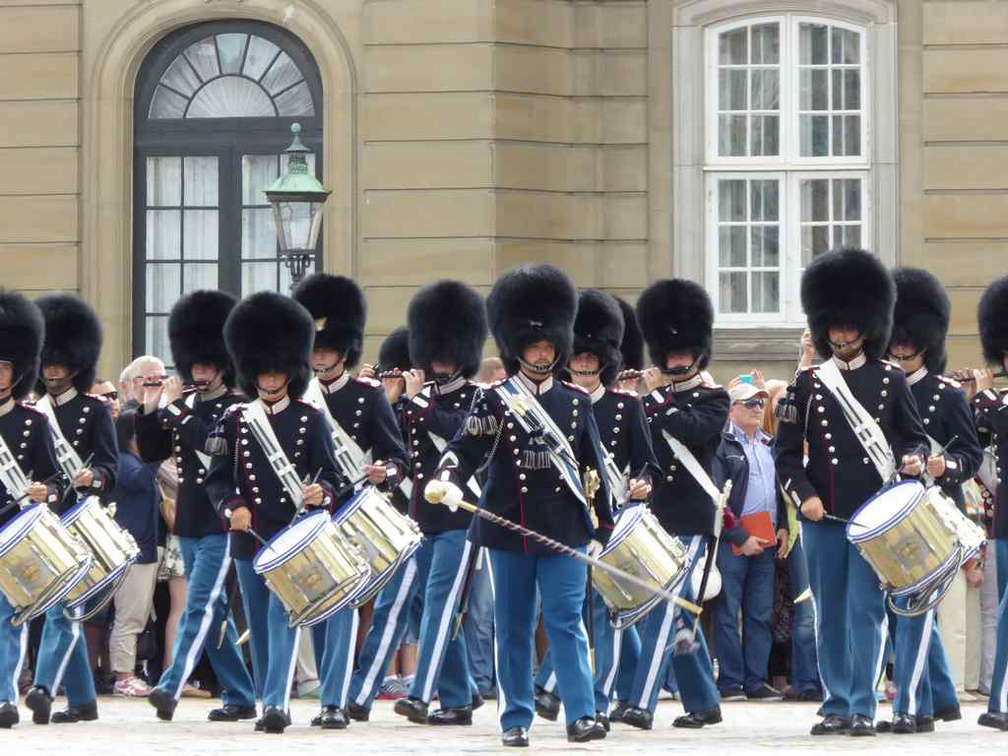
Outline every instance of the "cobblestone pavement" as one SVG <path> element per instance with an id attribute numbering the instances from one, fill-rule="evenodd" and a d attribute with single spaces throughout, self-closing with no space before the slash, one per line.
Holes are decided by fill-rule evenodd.
<path id="1" fill-rule="evenodd" d="M 293 754 L 297 756 L 363 754 L 375 756 L 390 754 L 455 754 L 505 752 L 500 746 L 493 701 L 477 711 L 473 727 L 439 728 L 412 725 L 393 713 L 390 702 L 378 702 L 368 723 L 355 723 L 346 731 L 320 731 L 307 725 L 317 708 L 317 702 L 293 701 L 292 712 L 295 723 L 282 737 L 253 732 L 251 722 L 216 724 L 205 721 L 207 701 L 183 699 L 171 724 L 158 721 L 146 701 L 103 697 L 99 702 L 101 720 L 92 724 L 32 726 L 29 711 L 21 706 L 22 723 L 9 731 L 0 731 L 0 756 L 15 754 L 86 756 L 93 754 L 104 756 L 149 756 L 189 754 Z M 698 731 L 673 730 L 670 721 L 682 711 L 679 703 L 661 702 L 655 718 L 655 729 L 646 733 L 618 724 L 606 740 L 586 745 L 567 744 L 563 724 L 537 721 L 532 731 L 532 749 L 541 752 L 604 752 L 624 754 L 691 752 L 721 756 L 727 753 L 779 755 L 785 752 L 834 753 L 898 753 L 912 747 L 914 756 L 961 753 L 1005 753 L 1008 748 L 1008 735 L 975 725 L 984 704 L 964 704 L 961 722 L 939 723 L 937 732 L 929 735 L 883 736 L 853 740 L 847 737 L 812 738 L 807 731 L 816 720 L 815 705 L 774 702 L 724 704 L 724 723 Z M 882 706 L 880 716 L 889 716 L 889 706 Z"/>

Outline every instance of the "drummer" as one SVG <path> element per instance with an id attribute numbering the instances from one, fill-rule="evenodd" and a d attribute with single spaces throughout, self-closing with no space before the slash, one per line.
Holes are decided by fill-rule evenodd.
<path id="1" fill-rule="evenodd" d="M 188 582 L 186 606 L 178 631 L 172 662 L 148 697 L 160 719 L 170 721 L 185 685 L 204 649 L 222 688 L 223 705 L 208 712 L 209 721 L 235 721 L 256 718 L 254 685 L 237 647 L 237 634 L 230 619 L 225 582 L 230 569 L 230 539 L 227 528 L 208 499 L 204 483 L 217 439 L 214 432 L 225 411 L 242 399 L 233 389 L 234 371 L 223 340 L 223 325 L 236 301 L 232 295 L 216 290 L 201 290 L 186 295 L 173 306 L 167 322 L 172 359 L 180 376 L 141 387 L 137 423 L 137 442 L 144 461 L 155 463 L 173 457 L 179 470 L 174 533 L 178 536 Z M 227 623 L 223 642 L 218 643 L 222 621 Z M 255 669 L 261 685 L 266 670 Z M 184 393 L 182 379 L 194 389 Z"/>
<path id="2" fill-rule="evenodd" d="M 976 394 L 972 400 L 977 426 L 983 442 L 994 445 L 998 483 L 995 495 L 994 547 L 999 573 L 1008 565 L 1008 478 L 1002 472 L 1008 465 L 1008 412 L 1004 409 L 1008 401 L 1008 390 L 994 388 L 994 378 L 989 370 L 973 371 Z M 978 309 L 979 329 L 984 357 L 989 364 L 996 365 L 999 372 L 1008 370 L 1008 275 L 992 282 L 981 298 Z M 1003 593 L 998 612 L 997 642 L 988 711 L 981 714 L 978 723 L 983 726 L 1008 731 L 1008 594 Z"/>
<path id="3" fill-rule="evenodd" d="M 26 491 L 8 492 L 0 476 L 0 528 L 18 515 L 20 508 L 32 502 L 55 505 L 62 499 L 65 487 L 56 458 L 46 416 L 22 403 L 34 386 L 37 378 L 44 331 L 44 320 L 36 305 L 17 292 L 0 289 L 0 448 L 3 457 L 16 460 L 23 473 L 33 472 L 34 480 Z M 17 684 L 28 643 L 28 623 L 16 628 L 12 623 L 14 609 L 5 596 L 0 593 L 0 728 L 8 729 L 19 722 Z"/>
<path id="4" fill-rule="evenodd" d="M 472 476 L 486 469 L 487 477 L 479 506 L 571 547 L 597 555 L 612 531 L 610 491 L 604 473 L 604 453 L 586 392 L 553 378 L 570 359 L 577 295 L 567 276 L 552 266 L 539 264 L 514 269 L 498 279 L 487 300 L 488 322 L 511 378 L 476 392 L 470 412 L 439 462 L 439 469 L 425 483 L 425 499 L 458 505 Z M 585 566 L 571 557 L 554 553 L 533 539 L 477 519 L 474 528 L 479 545 L 487 547 L 493 574 L 502 742 L 507 747 L 528 747 L 533 714 L 532 652 L 537 612 L 535 585 L 541 597 L 543 622 L 554 657 L 566 716 L 568 741 L 581 743 L 606 737 L 605 728 L 594 719 L 595 707 L 587 640 L 581 616 L 587 576 Z M 532 437 L 508 414 L 507 406 L 517 406 L 539 426 L 553 427 L 549 435 L 563 450 L 563 456 L 546 438 Z M 599 473 L 599 488 L 591 497 L 578 478 L 588 468 Z M 570 454 L 577 471 L 565 464 Z"/>
<path id="5" fill-rule="evenodd" d="M 625 505 L 644 503 L 650 495 L 652 473 L 659 470 L 654 454 L 641 400 L 636 394 L 612 388 L 623 365 L 622 347 L 625 331 L 624 315 L 615 297 L 598 290 L 590 289 L 580 291 L 574 330 L 574 345 L 569 370 L 572 381 L 589 393 L 602 445 L 619 474 L 620 489 L 625 488 Z M 640 641 L 635 627 L 615 629 L 610 622 L 602 597 L 596 591 L 590 602 L 594 634 L 594 674 L 596 720 L 609 728 L 609 706 L 625 641 L 634 647 L 633 662 L 639 657 Z M 551 654 L 546 654 L 536 678 L 536 712 L 548 720 L 555 720 L 559 714 L 560 696 L 556 693 L 557 677 L 553 667 Z"/>
<path id="6" fill-rule="evenodd" d="M 689 570 L 706 568 L 698 559 L 713 531 L 715 508 L 708 493 L 676 457 L 664 436 L 665 431 L 683 444 L 708 476 L 728 416 L 730 400 L 726 390 L 714 384 L 703 371 L 711 358 L 713 309 L 706 291 L 697 283 L 683 279 L 660 280 L 646 289 L 638 301 L 638 316 L 653 365 L 643 376 L 650 392 L 643 401 L 660 470 L 656 482 L 652 507 L 663 528 L 681 538 L 689 550 Z M 674 637 L 684 635 L 695 619 L 668 602 L 646 616 L 641 626 L 642 654 L 636 670 L 629 706 L 622 715 L 622 721 L 642 729 L 651 729 L 660 689 L 671 662 L 686 712 L 673 721 L 674 727 L 695 729 L 722 722 L 718 692 L 714 682 L 712 664 L 702 631 L 698 632 L 689 653 L 670 653 Z M 694 600 L 689 573 L 681 584 L 682 599 Z M 707 559 L 714 553 L 708 546 Z"/>
<path id="7" fill-rule="evenodd" d="M 456 435 L 466 417 L 476 389 L 470 378 L 477 372 L 487 332 L 483 299 L 471 288 L 457 281 L 443 280 L 420 289 L 408 306 L 409 353 L 413 368 L 404 371 L 406 405 L 404 412 L 413 483 L 408 512 L 425 536 L 421 548 L 384 588 L 376 600 L 373 622 L 361 650 L 358 670 L 351 683 L 350 715 L 365 720 L 389 663 L 407 630 L 408 615 L 418 593 L 423 596 L 416 672 L 407 696 L 396 701 L 394 711 L 414 723 L 438 725 L 471 725 L 474 699 L 464 635 L 456 632 L 456 610 L 474 549 L 466 537 L 472 515 L 427 502 L 422 496 L 423 486 L 436 467 L 445 445 Z M 477 502 L 479 487 L 465 487 L 466 500 Z M 427 712 L 436 692 L 441 708 Z"/>
<path id="8" fill-rule="evenodd" d="M 382 491 L 393 492 L 402 479 L 406 455 L 396 418 L 379 382 L 369 378 L 352 377 L 348 371 L 357 365 L 363 346 L 366 306 L 363 293 L 355 282 L 345 277 L 319 273 L 306 277 L 295 290 L 292 296 L 307 309 L 314 320 L 316 330 L 311 362 L 318 391 L 312 393 L 323 398 L 326 406 L 322 408 L 372 462 L 362 460 L 361 469 L 353 471 L 354 479 L 365 474 L 367 482 Z M 357 638 L 358 612 L 357 608 L 345 608 L 312 629 L 316 656 L 320 656 L 321 710 L 311 724 L 328 729 L 344 729 L 349 722 L 345 709 Z M 349 490 L 342 501 L 334 502 L 337 509 L 353 496 Z"/>
<path id="9" fill-rule="evenodd" d="M 934 450 L 944 450 L 929 456 L 925 472 L 960 509 L 965 509 L 961 484 L 975 476 L 982 461 L 983 451 L 978 440 L 970 407 L 958 383 L 942 376 L 946 363 L 945 337 L 949 323 L 951 305 L 943 285 L 928 271 L 912 268 L 900 268 L 893 271 L 897 294 L 893 330 L 888 351 L 891 359 L 903 369 Z M 935 720 L 950 721 L 961 719 L 959 703 L 933 609 L 916 617 L 898 617 L 895 635 L 894 681 L 897 687 L 892 723 L 879 722 L 876 729 L 880 732 L 912 733 L 933 731 Z"/>
<path id="10" fill-rule="evenodd" d="M 92 495 L 102 497 L 114 488 L 118 459 L 116 435 L 108 404 L 103 399 L 87 394 L 94 382 L 96 365 L 102 342 L 102 329 L 96 315 L 88 305 L 75 296 L 59 294 L 40 298 L 37 302 L 45 320 L 45 338 L 41 358 L 42 371 L 41 382 L 46 393 L 35 406 L 48 416 L 55 443 L 64 445 L 73 451 L 73 464 L 77 467 L 65 496 L 50 508 L 61 515 L 74 507 L 80 499 Z M 26 696 L 26 704 L 33 712 L 33 722 L 40 724 L 91 721 L 98 718 L 95 688 L 85 636 L 79 622 L 66 619 L 63 605 L 58 603 L 47 612 L 36 666 L 34 684 Z M 69 707 L 50 716 L 53 697 L 63 682 Z M 84 605 L 74 611 L 82 617 Z"/>
<path id="11" fill-rule="evenodd" d="M 896 289 L 890 273 L 872 253 L 854 249 L 827 253 L 815 258 L 804 273 L 801 286 L 802 302 L 815 347 L 824 359 L 833 361 L 850 393 L 869 413 L 858 421 L 865 424 L 876 421 L 892 449 L 867 449 L 855 434 L 814 365 L 801 370 L 778 407 L 779 425 L 775 454 L 779 479 L 805 520 L 802 529 L 816 614 L 818 660 L 826 699 L 820 711 L 825 718 L 811 729 L 812 735 L 849 734 L 857 736 L 874 735 L 875 683 L 883 649 L 884 601 L 878 578 L 868 563 L 847 539 L 844 527 L 832 518 L 848 518 L 886 483 L 895 470 L 879 469 L 870 461 L 874 453 L 894 455 L 905 475 L 920 475 L 928 457 L 929 442 L 902 369 L 880 359 L 889 343 Z"/>
<path id="12" fill-rule="evenodd" d="M 254 529 L 260 537 L 270 539 L 291 522 L 298 509 L 250 427 L 252 411 L 264 413 L 285 457 L 276 464 L 291 462 L 303 484 L 301 494 L 305 507 L 331 508 L 342 480 L 337 468 L 327 422 L 321 412 L 300 400 L 311 376 L 310 357 L 315 327 L 309 314 L 298 302 L 272 292 L 259 292 L 237 303 L 224 324 L 224 341 L 236 368 L 238 385 L 247 396 L 258 397 L 247 405 L 234 405 L 221 422 L 221 445 L 212 461 L 206 483 L 207 494 L 221 516 L 229 517 L 233 536 L 231 546 L 251 633 L 251 649 L 255 668 L 266 670 L 262 684 L 263 714 L 255 728 L 281 734 L 290 722 L 288 705 L 300 631 L 290 627 L 284 606 L 253 568 L 253 560 L 261 546 L 247 530 Z"/>

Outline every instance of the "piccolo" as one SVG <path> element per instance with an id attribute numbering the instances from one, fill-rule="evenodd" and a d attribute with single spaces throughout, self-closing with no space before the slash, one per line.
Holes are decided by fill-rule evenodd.
<path id="1" fill-rule="evenodd" d="M 965 376 L 952 375 L 948 378 L 961 382 L 973 382 L 977 379 L 971 375 Z M 1004 378 L 1008 377 L 1008 371 L 1002 370 L 991 375 L 992 379 Z"/>

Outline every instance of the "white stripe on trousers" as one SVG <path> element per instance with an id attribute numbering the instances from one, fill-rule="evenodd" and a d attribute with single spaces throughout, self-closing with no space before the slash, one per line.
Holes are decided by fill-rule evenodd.
<path id="1" fill-rule="evenodd" d="M 443 655 L 447 637 L 454 619 L 459 593 L 464 582 L 467 571 L 468 559 L 472 544 L 466 538 L 461 558 L 452 587 L 445 602 L 435 638 L 435 645 L 428 664 L 427 674 L 422 691 L 423 700 L 428 703 L 432 700 L 433 688 L 437 678 L 436 672 L 440 665 L 439 661 Z"/>
<path id="2" fill-rule="evenodd" d="M 831 695 L 821 668 L 823 655 L 819 632 L 819 619 L 817 603 L 817 599 L 811 585 L 811 580 L 809 586 L 810 598 L 813 614 L 813 628 L 816 653 L 816 661 L 818 677 L 823 691 L 823 701 L 830 701 Z M 803 524 L 799 521 L 799 539 L 803 548 L 807 567 L 808 556 L 808 552 L 803 532 Z"/>
<path id="3" fill-rule="evenodd" d="M 657 677 L 664 657 L 668 651 L 668 637 L 673 623 L 675 611 L 675 605 L 665 601 L 664 608 L 665 613 L 656 642 L 642 694 L 637 704 L 639 708 L 648 709 L 652 690 L 657 681 Z M 696 568 L 697 553 L 705 537 L 697 535 L 692 538 L 687 557 L 687 563 L 691 568 L 686 578 L 681 581 L 674 591 L 674 596 L 678 598 L 689 581 L 692 570 Z"/>
<path id="4" fill-rule="evenodd" d="M 285 689 L 283 704 L 283 710 L 286 714 L 289 710 L 289 704 L 292 686 L 297 664 L 298 653 L 302 629 L 299 625 L 295 630 L 293 645 Z"/>
<path id="5" fill-rule="evenodd" d="M 880 628 L 880 641 L 875 668 L 873 692 L 876 688 L 883 675 L 884 669 L 886 643 L 888 638 L 888 614 L 884 613 L 882 622 Z"/>
<path id="6" fill-rule="evenodd" d="M 918 707 L 917 692 L 918 686 L 926 665 L 933 626 L 935 610 L 933 608 L 925 614 L 924 626 L 922 634 L 909 683 L 908 700 L 908 709 L 907 714 L 916 715 Z"/>
<path id="7" fill-rule="evenodd" d="M 72 638 L 57 670 L 52 686 L 53 690 L 48 692 L 55 699 L 56 693 L 59 689 L 67 667 L 81 634 L 81 629 L 79 619 L 83 612 L 83 606 L 80 606 L 73 610 L 75 618 L 70 621 L 71 634 Z"/>
<path id="8" fill-rule="evenodd" d="M 224 556 L 208 601 L 204 608 L 203 618 L 191 645 L 187 652 L 183 668 L 183 672 L 179 679 L 179 683 L 174 695 L 175 700 L 179 700 L 185 684 L 192 672 L 203 650 L 205 639 L 214 615 L 214 606 L 220 595 L 231 563 L 230 555 L 230 532 L 226 536 Z"/>
<path id="9" fill-rule="evenodd" d="M 491 590 L 491 599 L 494 610 L 493 614 L 495 625 L 495 630 L 493 634 L 494 665 L 495 665 L 494 675 L 497 686 L 497 698 L 498 728 L 500 732 L 503 732 L 503 727 L 500 721 L 501 716 L 507 708 L 507 703 L 505 691 L 500 678 L 500 671 L 498 637 L 496 626 L 497 619 L 496 614 L 496 602 L 495 604 L 496 591 L 489 551 L 485 552 L 485 563 L 487 567 Z M 533 725 L 536 720 L 533 716 Z M 531 733 L 531 725 L 529 730 Z"/>
<path id="10" fill-rule="evenodd" d="M 555 690 L 557 683 L 557 678 L 555 668 L 550 674 L 543 686 L 543 690 L 546 692 L 551 693 Z M 552 655 L 551 653 L 551 663 L 552 661 Z"/>
<path id="11" fill-rule="evenodd" d="M 25 622 L 22 626 L 19 644 L 19 659 L 14 669 L 12 684 L 12 689 L 14 693 L 14 702 L 16 706 L 19 690 L 19 680 L 27 652 L 29 623 Z"/>
<path id="12" fill-rule="evenodd" d="M 607 703 L 607 707 L 611 697 L 612 690 L 619 667 L 619 663 L 621 652 L 622 641 L 624 629 L 616 629 L 613 631 L 612 652 L 612 664 L 609 672 L 604 681 L 603 690 Z"/>
<path id="13" fill-rule="evenodd" d="M 384 658 L 392 641 L 398 616 L 402 609 L 410 588 L 418 570 L 415 556 L 409 560 L 404 569 L 403 577 L 392 606 L 387 617 L 378 648 L 365 677 L 356 703 L 363 705 L 375 683 L 377 675 L 384 673 L 385 669 Z"/>
<path id="14" fill-rule="evenodd" d="M 351 610 L 353 613 L 346 654 L 347 661 L 339 699 L 341 708 L 346 704 L 347 699 L 354 666 L 353 662 L 359 623 L 359 610 L 355 608 Z"/>

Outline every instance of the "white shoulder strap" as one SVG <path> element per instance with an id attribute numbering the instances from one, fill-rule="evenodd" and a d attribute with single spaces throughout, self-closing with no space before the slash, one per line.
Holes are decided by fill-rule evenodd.
<path id="1" fill-rule="evenodd" d="M 194 451 L 204 468 L 204 469 L 209 470 L 211 459 L 210 455 L 199 449 L 194 448 Z M 196 395 L 195 391 L 185 398 L 185 405 L 192 411 L 195 407 Z"/>
<path id="2" fill-rule="evenodd" d="M 53 401 L 50 395 L 47 394 L 37 401 L 35 407 L 47 416 L 49 428 L 53 439 L 58 463 L 71 482 L 74 477 L 83 467 L 83 462 L 79 456 L 65 437 L 55 415 Z"/>
<path id="3" fill-rule="evenodd" d="M 242 406 L 244 418 L 267 458 L 273 471 L 281 484 L 294 503 L 295 507 L 299 507 L 303 496 L 300 479 L 295 468 L 282 448 L 263 407 L 259 401 L 253 401 Z"/>

